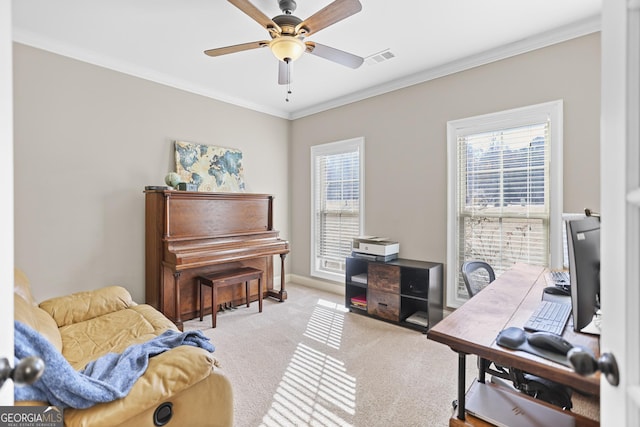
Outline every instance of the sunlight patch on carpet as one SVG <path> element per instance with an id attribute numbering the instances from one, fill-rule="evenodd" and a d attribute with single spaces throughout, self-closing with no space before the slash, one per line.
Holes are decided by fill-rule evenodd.
<path id="1" fill-rule="evenodd" d="M 304 336 L 305 336 L 335 349 L 340 349 L 340 346 L 344 321 L 344 313 L 348 311 L 345 307 L 323 299 L 319 299 L 317 304 L 308 323 Z"/>
<path id="2" fill-rule="evenodd" d="M 297 347 L 277 389 L 270 409 L 263 419 L 261 427 L 309 426 L 326 427 L 353 427 L 349 421 L 355 416 L 356 378 L 347 374 L 345 363 L 328 354 L 301 342 Z M 315 307 L 303 337 L 311 339 L 314 343 L 334 349 L 339 349 L 343 328 L 345 308 L 335 303 L 320 299 Z"/>
<path id="3" fill-rule="evenodd" d="M 276 392 L 271 408 L 263 420 L 262 426 L 269 427 L 298 426 L 321 426 L 325 427 L 340 426 L 350 427 L 352 425 L 342 417 L 352 417 L 355 413 L 356 381 L 354 377 L 347 374 L 344 363 L 322 352 L 300 343 L 297 347 L 280 383 Z"/>

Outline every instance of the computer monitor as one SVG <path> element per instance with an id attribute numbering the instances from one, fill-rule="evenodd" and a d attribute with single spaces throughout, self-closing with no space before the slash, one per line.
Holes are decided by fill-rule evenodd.
<path id="1" fill-rule="evenodd" d="M 562 233 L 561 231 L 563 242 L 562 240 L 563 254 L 563 262 L 562 269 L 569 271 L 568 241 L 566 230 L 568 221 L 569 221 L 587 218 L 586 217 L 585 213 L 567 213 L 563 212 L 562 215 Z"/>
<path id="2" fill-rule="evenodd" d="M 599 328 L 593 328 L 591 324 L 600 306 L 599 300 L 600 296 L 600 219 L 596 217 L 587 217 L 583 219 L 567 221 L 566 225 L 568 246 L 569 266 L 572 308 L 574 330 L 580 332 L 599 333 Z"/>

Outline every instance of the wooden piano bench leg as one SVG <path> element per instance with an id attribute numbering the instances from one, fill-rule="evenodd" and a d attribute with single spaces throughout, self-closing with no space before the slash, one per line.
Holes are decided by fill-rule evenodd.
<path id="1" fill-rule="evenodd" d="M 198 303 L 198 309 L 199 313 L 200 321 L 203 321 L 204 313 L 204 292 L 202 288 L 203 286 L 211 288 L 212 292 L 212 319 L 213 327 L 215 327 L 215 317 L 216 313 L 215 306 L 216 308 L 214 294 L 215 296 L 214 287 L 214 283 L 210 280 L 205 277 L 197 277 L 196 280 L 197 293 L 199 294 Z"/>
<path id="2" fill-rule="evenodd" d="M 212 306 L 212 328 L 216 328 L 217 308 L 217 287 L 215 282 L 211 283 Z"/>
<path id="3" fill-rule="evenodd" d="M 262 313 L 263 299 L 262 279 L 262 275 L 261 273 L 258 277 L 258 293 L 259 309 L 259 313 Z"/>
<path id="4" fill-rule="evenodd" d="M 203 298 L 202 285 L 202 281 L 198 278 L 197 277 L 196 282 L 196 283 L 198 298 L 199 303 L 198 308 L 199 313 L 200 321 L 203 321 L 204 297 Z"/>
<path id="5" fill-rule="evenodd" d="M 247 309 L 249 306 L 250 308 L 250 287 L 249 289 L 250 280 L 246 280 L 245 283 L 246 302 Z"/>

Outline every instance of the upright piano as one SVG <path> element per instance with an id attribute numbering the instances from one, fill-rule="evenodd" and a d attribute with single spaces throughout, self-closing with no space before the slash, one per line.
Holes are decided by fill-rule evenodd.
<path id="1" fill-rule="evenodd" d="M 145 254 L 146 274 L 145 295 L 146 303 L 156 308 L 169 318 L 181 329 L 184 320 L 193 319 L 197 314 L 197 298 L 199 294 L 194 279 L 199 275 L 242 266 L 254 267 L 263 270 L 263 281 L 264 297 L 274 297 L 281 301 L 286 300 L 284 259 L 289 252 L 289 242 L 280 239 L 278 231 L 273 229 L 273 196 L 266 194 L 236 193 L 212 193 L 168 190 L 164 188 L 146 187 L 145 192 Z M 244 286 L 222 288 L 218 295 L 218 302 L 232 305 L 245 300 Z M 280 289 L 274 289 L 273 255 L 281 255 Z M 257 299 L 258 288 L 256 283 L 250 287 L 251 300 Z M 211 299 L 207 292 L 205 299 L 206 314 L 211 306 Z"/>

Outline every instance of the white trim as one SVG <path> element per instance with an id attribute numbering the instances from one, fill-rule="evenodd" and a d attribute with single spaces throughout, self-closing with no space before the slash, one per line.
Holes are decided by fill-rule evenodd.
<path id="1" fill-rule="evenodd" d="M 13 154 L 14 150 L 13 119 L 13 81 L 11 32 L 12 22 L 12 1 L 1 1 L 0 6 L 0 181 L 4 185 L 3 194 L 4 201 L 0 210 L 0 324 L 3 332 L 0 341 L 0 356 L 8 359 L 12 366 L 14 362 L 14 333 L 13 320 L 14 316 L 13 297 L 14 269 L 14 175 Z M 14 386 L 13 381 L 7 381 L 0 389 L 0 406 L 11 406 L 14 402 Z"/>
<path id="2" fill-rule="evenodd" d="M 640 336 L 637 326 L 640 321 L 640 313 L 637 306 L 640 296 L 640 273 L 637 260 L 640 255 L 640 211 L 634 201 L 640 188 L 640 87 L 638 77 L 640 73 L 640 1 L 617 0 L 603 2 L 603 25 L 606 30 L 602 36 L 602 74 L 600 167 L 601 203 L 601 266 L 600 270 L 602 305 L 601 353 L 610 352 L 616 357 L 620 375 L 620 383 L 616 388 L 603 380 L 601 384 L 601 425 L 636 426 L 640 410 L 638 391 L 640 383 L 640 367 L 637 362 L 640 355 Z"/>
<path id="3" fill-rule="evenodd" d="M 551 142 L 550 153 L 551 157 L 550 174 L 550 214 L 551 218 L 550 223 L 550 267 L 554 269 L 562 269 L 564 262 L 563 231 L 562 227 L 563 199 L 563 130 L 563 101 L 559 100 L 551 103 L 549 112 L 551 116 Z"/>
<path id="4" fill-rule="evenodd" d="M 640 407 L 640 387 L 636 386 L 630 386 L 627 392 L 631 400 L 635 406 Z"/>
<path id="5" fill-rule="evenodd" d="M 446 255 L 448 271 L 445 287 L 445 307 L 458 308 L 463 302 L 457 296 L 456 287 L 456 278 L 458 274 L 458 267 L 456 264 L 457 255 L 456 257 L 457 246 L 454 242 L 456 241 L 457 227 L 457 223 L 455 219 L 457 210 L 457 193 L 456 189 L 457 169 L 457 142 L 456 125 L 451 121 L 447 123 L 447 230 L 447 246 Z"/>
<path id="6" fill-rule="evenodd" d="M 335 282 L 329 282 L 321 280 L 311 277 L 302 276 L 300 275 L 292 274 L 286 276 L 289 277 L 289 281 L 296 284 L 313 288 L 337 294 L 341 295 L 345 295 L 345 288 L 344 281 L 339 283 Z"/>
<path id="7" fill-rule="evenodd" d="M 566 41 L 600 31 L 600 14 L 562 27 L 490 50 L 423 71 L 386 83 L 296 111 L 288 111 L 275 109 L 218 93 L 207 88 L 194 85 L 190 82 L 146 68 L 137 66 L 111 57 L 100 55 L 43 37 L 19 28 L 14 28 L 13 40 L 17 42 L 134 76 L 225 102 L 245 108 L 282 118 L 293 120 L 345 105 L 448 75 Z"/>
<path id="8" fill-rule="evenodd" d="M 333 273 L 316 269 L 315 250 L 315 214 L 316 210 L 315 201 L 315 190 L 316 186 L 315 177 L 316 173 L 315 168 L 315 158 L 319 155 L 326 155 L 350 152 L 356 149 L 359 151 L 359 214 L 360 218 L 359 227 L 359 234 L 363 235 L 365 207 L 364 201 L 365 187 L 365 158 L 364 154 L 365 148 L 365 140 L 363 136 L 350 139 L 317 145 L 310 147 L 310 171 L 311 175 L 310 184 L 310 216 L 310 275 L 331 281 L 344 281 L 344 276 L 337 273 Z"/>
<path id="9" fill-rule="evenodd" d="M 563 184 L 562 173 L 563 129 L 563 100 L 557 100 L 549 102 L 451 121 L 447 122 L 447 164 L 448 168 L 447 181 L 447 263 L 451 274 L 447 274 L 446 293 L 446 306 L 456 308 L 463 304 L 466 300 L 458 298 L 456 290 L 457 286 L 458 268 L 456 264 L 457 256 L 457 207 L 456 181 L 458 174 L 457 147 L 457 138 L 461 135 L 477 133 L 502 127 L 514 127 L 534 121 L 551 120 L 550 134 L 551 139 L 550 154 L 551 158 L 550 173 L 550 234 L 551 268 L 561 268 L 563 262 L 562 231 Z"/>

